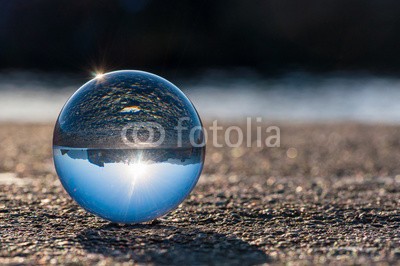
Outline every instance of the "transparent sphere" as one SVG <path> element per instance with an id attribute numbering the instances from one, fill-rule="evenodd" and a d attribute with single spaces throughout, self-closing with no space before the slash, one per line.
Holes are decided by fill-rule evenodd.
<path id="1" fill-rule="evenodd" d="M 128 70 L 112 72 L 98 76 L 85 84 L 67 101 L 59 116 L 54 130 L 53 155 L 57 173 L 65 189 L 78 204 L 88 211 L 113 222 L 128 223 L 148 221 L 165 214 L 176 207 L 187 197 L 198 181 L 204 162 L 205 147 L 201 121 L 193 105 L 183 93 L 174 85 L 161 77 L 145 72 Z"/>

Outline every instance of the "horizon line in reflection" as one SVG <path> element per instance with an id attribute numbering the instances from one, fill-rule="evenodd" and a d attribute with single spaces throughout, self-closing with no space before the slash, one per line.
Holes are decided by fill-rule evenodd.
<path id="1" fill-rule="evenodd" d="M 150 149 L 110 149 L 74 148 L 59 146 L 53 146 L 53 152 L 63 156 L 67 155 L 71 159 L 77 159 L 86 160 L 92 164 L 103 167 L 107 164 L 116 163 L 133 164 L 137 163 L 136 160 L 140 157 L 142 162 L 147 164 L 160 163 L 167 163 L 181 165 L 186 165 L 199 163 L 198 158 L 202 157 L 204 153 L 203 148 L 199 147 L 185 148 L 172 148 Z"/>

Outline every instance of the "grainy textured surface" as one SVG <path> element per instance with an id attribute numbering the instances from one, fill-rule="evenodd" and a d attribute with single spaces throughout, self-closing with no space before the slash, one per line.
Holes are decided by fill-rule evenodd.
<path id="1" fill-rule="evenodd" d="M 191 195 L 177 210 L 152 223 L 136 225 L 121 225 L 111 224 L 83 211 L 64 192 L 54 172 L 51 157 L 51 141 L 52 127 L 47 125 L 3 125 L 0 130 L 0 264 L 27 263 L 76 263 L 89 264 L 100 262 L 111 265 L 117 262 L 125 263 L 178 264 L 208 264 L 245 265 L 288 262 L 301 263 L 396 263 L 400 257 L 400 126 L 341 124 L 319 125 L 281 125 L 281 148 L 218 148 L 208 147 L 205 169 L 198 185 Z"/>

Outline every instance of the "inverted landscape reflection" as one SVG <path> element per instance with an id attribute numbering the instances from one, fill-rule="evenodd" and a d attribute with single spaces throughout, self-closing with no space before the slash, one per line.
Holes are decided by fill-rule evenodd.
<path id="1" fill-rule="evenodd" d="M 196 184 L 203 166 L 204 148 L 150 149 L 91 149 L 54 146 L 53 150 L 56 169 L 62 183 L 66 190 L 75 201 L 85 209 L 110 221 L 124 223 L 148 221 L 164 214 L 177 207 L 188 195 Z"/>

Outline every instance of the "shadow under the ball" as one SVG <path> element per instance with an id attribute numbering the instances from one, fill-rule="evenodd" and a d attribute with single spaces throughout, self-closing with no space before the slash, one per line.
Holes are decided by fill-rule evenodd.
<path id="1" fill-rule="evenodd" d="M 238 238 L 208 231 L 203 231 L 196 228 L 168 226 L 157 224 L 119 225 L 111 223 L 98 228 L 87 229 L 78 234 L 77 239 L 84 249 L 91 253 L 95 253 L 112 257 L 118 261 L 132 260 L 141 263 L 149 262 L 157 264 L 180 264 L 184 265 L 203 264 L 219 264 L 236 265 L 240 264 L 249 265 L 261 264 L 269 261 L 269 257 L 261 250 Z"/>

